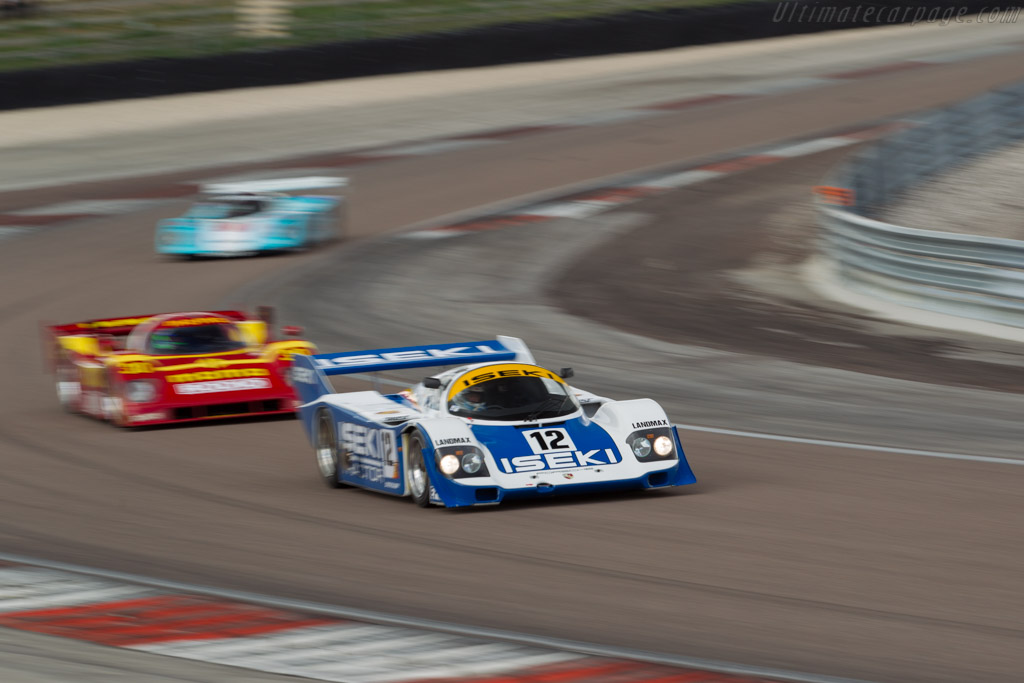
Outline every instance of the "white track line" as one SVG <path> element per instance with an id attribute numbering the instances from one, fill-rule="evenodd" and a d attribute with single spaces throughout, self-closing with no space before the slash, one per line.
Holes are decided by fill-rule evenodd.
<path id="1" fill-rule="evenodd" d="M 21 235 L 34 229 L 34 228 L 27 226 L 0 226 L 0 240 L 15 237 Z"/>
<path id="2" fill-rule="evenodd" d="M 532 208 L 511 212 L 512 215 L 520 215 L 541 216 L 553 218 L 566 218 L 583 219 L 604 212 L 613 207 L 611 204 L 579 201 L 564 201 L 544 204 Z"/>
<path id="3" fill-rule="evenodd" d="M 836 136 L 815 139 L 778 148 L 771 149 L 767 154 L 773 156 L 777 156 L 791 158 L 813 154 L 854 144 L 861 141 L 848 137 Z"/>
<path id="4" fill-rule="evenodd" d="M 764 82 L 758 83 L 745 84 L 729 88 L 722 88 L 714 90 L 711 94 L 735 95 L 747 96 L 776 95 L 835 84 L 835 80 L 826 76 L 808 76 L 768 80 Z"/>
<path id="5" fill-rule="evenodd" d="M 134 586 L 116 585 L 94 588 L 88 588 L 76 589 L 70 586 L 65 586 L 62 590 L 43 596 L 38 596 L 0 600 L 0 613 L 12 613 L 26 611 L 34 611 L 52 608 L 60 608 L 98 603 L 137 599 L 150 596 L 150 592 Z"/>
<path id="6" fill-rule="evenodd" d="M 798 437 L 693 425 L 675 424 L 678 429 L 710 433 L 748 438 L 823 446 L 833 448 L 859 450 L 947 459 L 1014 465 L 1024 465 L 1024 459 L 1020 459 L 962 454 L 925 450 L 911 449 Z"/>
<path id="7" fill-rule="evenodd" d="M 60 203 L 9 212 L 9 215 L 24 216 L 63 215 L 111 215 L 142 211 L 166 203 L 167 199 L 103 199 L 101 200 L 79 200 Z"/>
<path id="8" fill-rule="evenodd" d="M 663 176 L 656 179 L 651 179 L 640 181 L 634 184 L 639 186 L 646 187 L 672 189 L 678 188 L 697 183 L 707 180 L 724 176 L 725 174 L 717 171 L 699 170 L 691 169 Z"/>
<path id="9" fill-rule="evenodd" d="M 481 137 L 472 139 L 442 139 L 434 141 L 426 141 L 407 145 L 387 147 L 363 152 L 353 152 L 358 156 L 383 158 L 397 156 L 424 156 L 458 150 L 497 144 L 502 140 L 489 139 Z"/>

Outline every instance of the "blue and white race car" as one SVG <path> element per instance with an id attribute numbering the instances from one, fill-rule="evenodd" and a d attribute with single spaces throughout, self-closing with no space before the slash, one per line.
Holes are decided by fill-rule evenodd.
<path id="1" fill-rule="evenodd" d="M 302 401 L 299 414 L 314 450 L 320 474 L 329 487 L 355 486 L 396 496 L 410 496 L 419 506 L 438 505 L 453 507 L 495 504 L 512 499 L 545 497 L 553 494 L 672 487 L 696 482 L 676 432 L 660 405 L 650 399 L 615 401 L 571 387 L 565 380 L 573 375 L 568 367 L 558 374 L 537 365 L 525 344 L 517 338 L 499 336 L 495 340 L 296 356 L 290 377 Z M 334 375 L 457 365 L 430 376 L 405 392 L 390 394 L 368 391 L 334 393 L 327 376 Z"/>
<path id="2" fill-rule="evenodd" d="M 301 249 L 340 238 L 344 232 L 345 202 L 344 197 L 285 194 L 293 191 L 344 186 L 347 179 L 328 177 L 297 178 L 223 183 L 202 186 L 201 191 L 206 197 L 192 206 L 184 216 L 159 221 L 156 232 L 156 249 L 158 253 L 185 257 L 206 256 L 244 256 L 260 252 Z"/>

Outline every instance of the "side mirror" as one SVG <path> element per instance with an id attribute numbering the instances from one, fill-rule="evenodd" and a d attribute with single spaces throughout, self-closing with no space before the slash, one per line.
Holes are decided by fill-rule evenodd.
<path id="1" fill-rule="evenodd" d="M 426 377 L 422 382 L 425 388 L 436 389 L 441 387 L 441 380 L 436 377 Z"/>
<path id="2" fill-rule="evenodd" d="M 304 330 L 301 326 L 293 325 L 289 325 L 281 327 L 281 333 L 286 336 L 298 336 L 303 334 Z"/>
<path id="3" fill-rule="evenodd" d="M 570 366 L 566 368 L 562 368 L 559 372 L 559 376 L 564 379 L 570 378 L 574 376 L 574 370 Z"/>
<path id="4" fill-rule="evenodd" d="M 97 336 L 97 344 L 101 353 L 111 353 L 116 350 L 114 336 L 107 334 L 102 334 Z"/>

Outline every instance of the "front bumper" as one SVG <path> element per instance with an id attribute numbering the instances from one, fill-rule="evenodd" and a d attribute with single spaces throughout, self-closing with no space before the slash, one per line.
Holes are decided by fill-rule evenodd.
<path id="1" fill-rule="evenodd" d="M 534 485 L 514 488 L 504 487 L 488 481 L 477 484 L 466 484 L 472 479 L 451 480 L 435 471 L 431 473 L 433 490 L 432 502 L 447 507 L 463 507 L 481 505 L 492 505 L 507 501 L 535 499 L 567 495 L 578 495 L 596 493 L 672 487 L 695 483 L 696 479 L 685 460 L 681 460 L 668 468 L 648 471 L 632 478 L 608 479 L 597 481 L 576 481 L 551 477 Z"/>
<path id="2" fill-rule="evenodd" d="M 222 401 L 203 403 L 175 404 L 163 404 L 158 402 L 142 404 L 125 403 L 123 409 L 124 416 L 123 423 L 129 426 L 149 426 L 256 416 L 264 416 L 284 414 L 294 414 L 300 402 L 292 395 L 265 396 L 255 397 L 229 397 Z"/>
<path id="3" fill-rule="evenodd" d="M 236 257 L 250 255 L 262 251 L 271 249 L 261 246 L 251 246 L 226 248 L 222 247 L 212 248 L 203 248 L 187 245 L 182 246 L 178 245 L 173 245 L 165 246 L 157 246 L 156 250 L 158 254 L 167 255 L 187 256 L 210 257 Z"/>

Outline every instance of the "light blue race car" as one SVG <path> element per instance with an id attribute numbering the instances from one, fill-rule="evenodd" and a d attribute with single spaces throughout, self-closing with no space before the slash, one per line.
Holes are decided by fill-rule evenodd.
<path id="1" fill-rule="evenodd" d="M 295 357 L 290 378 L 302 402 L 298 411 L 314 452 L 320 475 L 330 488 L 353 486 L 397 496 L 411 497 L 419 506 L 439 505 L 449 507 L 489 505 L 515 499 L 548 497 L 554 494 L 673 487 L 696 482 L 675 429 L 658 403 L 650 399 L 615 401 L 569 386 L 570 368 L 555 373 L 537 365 L 525 344 L 519 339 L 500 336 L 494 340 L 369 350 Z M 334 393 L 327 376 L 333 375 L 459 365 L 428 377 L 405 392 L 391 394 L 368 391 Z"/>
<path id="2" fill-rule="evenodd" d="M 347 179 L 326 177 L 308 177 L 271 180 L 263 180 L 205 185 L 201 190 L 206 197 L 197 203 L 183 216 L 159 221 L 156 232 L 156 253 L 186 257 L 243 256 L 261 252 L 303 249 L 342 237 L 345 229 L 345 198 L 336 196 L 290 195 L 285 193 L 316 188 L 343 187 Z"/>

